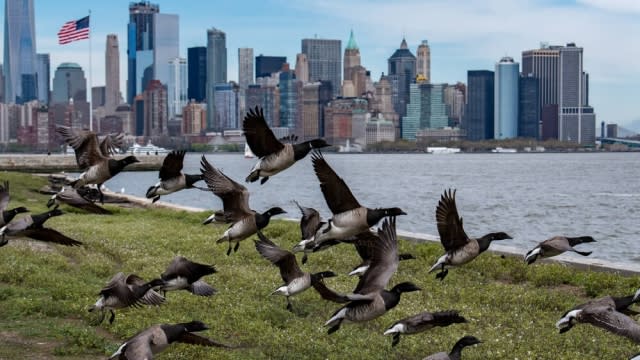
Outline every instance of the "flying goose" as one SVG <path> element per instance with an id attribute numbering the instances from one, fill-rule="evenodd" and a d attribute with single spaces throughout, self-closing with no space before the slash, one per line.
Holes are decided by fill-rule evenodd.
<path id="1" fill-rule="evenodd" d="M 340 303 L 349 303 L 337 310 L 324 325 L 329 326 L 328 335 L 339 329 L 343 321 L 358 322 L 368 321 L 377 318 L 393 308 L 399 303 L 402 293 L 422 290 L 411 282 L 404 282 L 396 285 L 390 290 L 384 289 L 397 269 L 398 264 L 397 241 L 395 226 L 395 216 L 384 220 L 378 232 L 379 241 L 375 245 L 375 251 L 369 268 L 360 279 L 352 294 L 339 294 L 327 288 L 322 281 L 312 284 L 324 299 Z"/>
<path id="2" fill-rule="evenodd" d="M 168 324 L 160 324 L 154 325 L 138 333 L 123 343 L 113 355 L 108 359 L 129 360 L 152 360 L 153 356 L 165 350 L 171 344 L 175 342 L 205 346 L 229 348 L 229 346 L 201 336 L 193 333 L 209 329 L 204 323 L 197 321 L 192 321 L 188 323 Z"/>
<path id="3" fill-rule="evenodd" d="M 101 207 L 82 195 L 76 189 L 69 187 L 63 187 L 59 192 L 51 196 L 51 197 L 47 203 L 47 207 L 57 206 L 61 203 L 96 214 L 109 215 L 113 213 L 109 210 Z"/>
<path id="4" fill-rule="evenodd" d="M 330 271 L 314 273 L 307 273 L 302 271 L 297 262 L 294 254 L 286 250 L 280 248 L 260 232 L 258 232 L 259 241 L 255 241 L 255 245 L 257 250 L 261 255 L 279 268 L 281 277 L 285 284 L 276 289 L 272 294 L 281 294 L 285 296 L 287 300 L 287 310 L 292 311 L 292 306 L 289 297 L 300 293 L 311 287 L 315 283 L 325 278 L 337 276 L 336 274 Z"/>
<path id="5" fill-rule="evenodd" d="M 251 109 L 244 118 L 243 125 L 243 129 L 247 143 L 252 152 L 260 159 L 254 166 L 246 179 L 247 182 L 255 182 L 262 176 L 261 184 L 263 184 L 272 176 L 286 169 L 306 156 L 311 150 L 320 148 L 330 146 L 324 139 L 315 139 L 295 144 L 288 143 L 284 144 L 276 138 L 272 131 L 269 127 L 264 117 L 262 109 L 256 106 L 255 110 Z M 291 136 L 286 139 L 296 141 L 297 137 Z"/>
<path id="6" fill-rule="evenodd" d="M 139 161 L 135 156 L 128 156 L 122 159 L 116 160 L 108 156 L 112 152 L 119 137 L 108 135 L 99 145 L 97 135 L 91 131 L 85 131 L 75 134 L 71 128 L 65 127 L 57 127 L 55 131 L 62 136 L 65 142 L 71 146 L 75 151 L 77 163 L 80 169 L 84 171 L 77 179 L 70 184 L 76 189 L 82 186 L 90 184 L 97 184 L 101 202 L 104 203 L 104 196 L 101 189 L 102 184 L 120 172 L 128 165 Z"/>
<path id="7" fill-rule="evenodd" d="M 378 237 L 370 231 L 369 231 L 356 235 L 357 240 L 353 242 L 356 249 L 362 260 L 360 264 L 354 267 L 352 271 L 347 275 L 352 276 L 356 275 L 361 276 L 366 272 L 370 265 L 374 250 L 375 244 L 378 240 Z M 403 253 L 398 255 L 398 259 L 401 261 L 406 260 L 417 259 L 411 253 Z"/>
<path id="8" fill-rule="evenodd" d="M 201 171 L 208 187 L 216 196 L 220 197 L 223 203 L 223 210 L 217 211 L 203 222 L 203 224 L 208 224 L 212 222 L 222 222 L 231 224 L 221 237 L 215 242 L 219 243 L 227 241 L 229 244 L 227 255 L 231 253 L 232 243 L 236 243 L 233 251 L 237 251 L 240 241 L 245 239 L 267 226 L 272 216 L 287 213 L 279 207 L 273 207 L 262 214 L 250 209 L 249 204 L 249 193 L 245 186 L 239 184 L 211 165 L 203 155 L 201 161 Z"/>
<path id="9" fill-rule="evenodd" d="M 472 336 L 465 336 L 458 341 L 453 347 L 450 353 L 441 352 L 433 354 L 424 358 L 423 360 L 460 360 L 462 351 L 465 347 L 481 343 L 481 341 L 476 338 Z"/>
<path id="10" fill-rule="evenodd" d="M 216 273 L 216 269 L 212 266 L 193 262 L 186 258 L 181 256 L 176 256 L 161 276 L 164 284 L 158 289 L 163 291 L 186 290 L 196 295 L 203 296 L 212 296 L 218 291 L 202 280 L 199 279 L 204 276 Z"/>
<path id="11" fill-rule="evenodd" d="M 152 199 L 152 204 L 159 200 L 161 195 L 165 195 L 184 189 L 193 188 L 195 182 L 203 180 L 202 174 L 185 174 L 182 172 L 184 156 L 186 152 L 183 150 L 174 150 L 167 155 L 163 161 L 159 174 L 160 182 L 148 188 L 146 195 L 147 198 Z"/>
<path id="12" fill-rule="evenodd" d="M 527 252 L 525 256 L 525 261 L 529 264 L 534 263 L 538 257 L 546 258 L 555 256 L 567 251 L 571 251 L 587 257 L 591 252 L 584 252 L 573 249 L 575 248 L 572 247 L 582 243 L 596 242 L 591 236 L 570 237 L 560 236 L 556 236 L 541 242 L 533 249 Z"/>
<path id="13" fill-rule="evenodd" d="M 390 326 L 384 333 L 384 335 L 393 335 L 392 347 L 397 345 L 399 343 L 401 334 L 414 334 L 422 332 L 438 326 L 445 327 L 455 323 L 464 323 L 468 322 L 465 318 L 459 315 L 458 311 L 450 310 L 451 311 L 433 312 L 423 312 L 416 315 L 399 320 Z"/>
<path id="14" fill-rule="evenodd" d="M 440 200 L 436 209 L 436 216 L 437 226 L 441 242 L 446 252 L 431 268 L 428 273 L 430 273 L 439 268 L 443 270 L 435 276 L 443 281 L 449 271 L 444 266 L 456 266 L 468 263 L 474 259 L 480 254 L 488 249 L 491 242 L 497 240 L 512 239 L 509 235 L 503 232 L 491 233 L 485 235 L 479 238 L 470 238 L 464 231 L 462 218 L 458 214 L 455 199 L 455 189 L 452 193 L 451 189 L 445 191 Z"/>
<path id="15" fill-rule="evenodd" d="M 109 310 L 110 314 L 109 323 L 113 323 L 115 316 L 114 310 L 133 306 L 134 307 L 144 304 L 149 305 L 159 305 L 163 303 L 165 298 L 151 288 L 163 285 L 163 281 L 159 279 L 155 279 L 149 282 L 145 282 L 142 278 L 132 273 L 126 277 L 124 273 L 120 272 L 113 276 L 109 282 L 101 290 L 99 294 L 100 296 L 96 303 L 89 308 L 89 312 L 96 310 L 102 311 L 97 323 L 99 325 L 105 319 L 105 311 Z"/>
<path id="16" fill-rule="evenodd" d="M 333 214 L 332 218 L 324 225 L 319 228 L 313 238 L 311 243 L 303 241 L 300 243 L 305 243 L 304 247 L 310 247 L 310 243 L 317 248 L 324 247 L 323 242 L 331 240 L 344 240 L 366 231 L 371 227 L 377 224 L 382 218 L 390 216 L 407 215 L 401 208 L 368 208 L 360 205 L 342 178 L 340 178 L 328 164 L 319 151 L 314 151 L 311 156 L 314 169 L 320 183 L 320 187 L 328 206 Z M 296 248 L 303 247 L 299 243 Z"/>
<path id="17" fill-rule="evenodd" d="M 8 210 L 7 209 L 10 200 L 9 185 L 9 181 L 4 181 L 2 185 L 0 185 L 0 214 L 1 212 L 0 221 L 0 226 L 3 226 L 9 223 L 17 214 L 22 213 L 30 211 L 24 207 L 18 207 Z"/>
<path id="18" fill-rule="evenodd" d="M 32 215 L 28 215 L 20 219 L 14 220 L 0 229 L 1 240 L 0 241 L 0 247 L 6 245 L 11 238 L 26 237 L 36 240 L 55 243 L 68 246 L 77 246 L 83 243 L 72 239 L 53 229 L 42 226 L 48 219 L 54 216 L 63 215 L 62 211 L 55 207 L 54 209 L 41 214 Z"/>
<path id="19" fill-rule="evenodd" d="M 312 239 L 316 231 L 326 222 L 323 222 L 319 213 L 316 209 L 302 206 L 296 201 L 294 201 L 300 210 L 302 215 L 300 222 L 300 227 L 302 238 L 301 242 L 295 246 L 293 252 L 304 251 L 301 263 L 306 264 L 308 258 L 307 253 L 313 250 L 311 247 L 307 248 L 307 245 L 314 240 L 307 240 Z"/>

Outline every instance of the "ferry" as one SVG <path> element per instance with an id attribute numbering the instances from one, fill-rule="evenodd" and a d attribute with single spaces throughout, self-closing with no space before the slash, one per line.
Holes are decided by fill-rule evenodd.
<path id="1" fill-rule="evenodd" d="M 358 143 L 352 145 L 351 146 L 350 141 L 348 138 L 346 141 L 346 145 L 344 146 L 340 145 L 338 151 L 338 152 L 343 153 L 359 153 L 363 152 L 361 145 L 357 144 Z"/>
<path id="2" fill-rule="evenodd" d="M 126 153 L 134 154 L 147 154 L 151 155 L 162 154 L 168 154 L 171 150 L 160 147 L 154 145 L 150 142 L 149 142 L 144 146 L 138 145 L 140 144 L 135 143 L 127 149 Z"/>
<path id="3" fill-rule="evenodd" d="M 460 153 L 461 149 L 459 148 L 439 147 L 427 147 L 427 153 L 432 154 L 449 154 Z"/>
<path id="4" fill-rule="evenodd" d="M 493 153 L 517 153 L 517 149 L 513 148 L 507 148 L 497 147 L 494 149 L 490 151 Z"/>

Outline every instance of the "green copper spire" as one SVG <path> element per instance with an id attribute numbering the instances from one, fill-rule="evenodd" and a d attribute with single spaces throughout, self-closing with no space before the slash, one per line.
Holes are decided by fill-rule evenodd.
<path id="1" fill-rule="evenodd" d="M 346 47 L 347 50 L 358 50 L 358 47 L 355 41 L 354 36 L 353 30 L 351 30 L 350 35 L 350 37 Z"/>

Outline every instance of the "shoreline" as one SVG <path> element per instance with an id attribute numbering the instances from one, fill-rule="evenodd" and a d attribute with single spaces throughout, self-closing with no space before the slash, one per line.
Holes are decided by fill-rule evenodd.
<path id="1" fill-rule="evenodd" d="M 37 172 L 60 172 L 64 171 L 71 172 L 79 172 L 76 160 L 75 155 L 71 154 L 0 154 L 0 171 L 12 171 L 32 173 Z M 126 171 L 155 171 L 159 170 L 164 159 L 164 155 L 135 155 L 140 162 L 128 165 Z"/>

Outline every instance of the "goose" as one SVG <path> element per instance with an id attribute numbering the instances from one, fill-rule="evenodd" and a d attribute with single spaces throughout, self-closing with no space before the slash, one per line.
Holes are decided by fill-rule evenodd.
<path id="1" fill-rule="evenodd" d="M 231 254 L 232 243 L 236 243 L 234 248 L 234 252 L 238 250 L 240 241 L 245 239 L 267 226 L 272 216 L 287 213 L 279 207 L 273 207 L 262 214 L 250 209 L 249 204 L 249 192 L 245 187 L 234 181 L 209 163 L 203 154 L 201 161 L 201 169 L 205 182 L 210 190 L 223 201 L 223 210 L 217 211 L 203 222 L 205 225 L 215 221 L 218 222 L 230 223 L 230 226 L 216 242 L 221 243 L 225 241 L 229 243 L 229 247 L 227 251 L 227 255 Z"/>
<path id="2" fill-rule="evenodd" d="M 217 272 L 213 266 L 194 262 L 182 256 L 176 256 L 161 276 L 164 284 L 158 289 L 163 291 L 186 290 L 196 295 L 203 296 L 212 296 L 218 291 L 200 278 Z"/>
<path id="3" fill-rule="evenodd" d="M 366 272 L 370 265 L 374 247 L 378 239 L 378 237 L 370 231 L 369 231 L 356 235 L 357 241 L 353 242 L 356 249 L 362 260 L 360 264 L 354 267 L 352 271 L 348 275 L 353 277 L 354 275 L 361 276 Z M 416 259 L 415 256 L 409 253 L 403 253 L 398 255 L 399 261 Z"/>
<path id="4" fill-rule="evenodd" d="M 205 324 L 199 321 L 192 321 L 187 323 L 167 324 L 156 324 L 138 333 L 123 343 L 109 359 L 128 360 L 152 360 L 153 356 L 165 350 L 171 344 L 175 342 L 205 346 L 231 348 L 229 346 L 201 336 L 193 333 L 210 329 Z"/>
<path id="5" fill-rule="evenodd" d="M 311 273 L 303 272 L 300 268 L 293 253 L 280 248 L 260 232 L 258 232 L 259 241 L 254 241 L 257 250 L 261 255 L 279 268 L 281 277 L 285 284 L 276 289 L 272 294 L 280 294 L 285 296 L 287 300 L 287 310 L 292 311 L 292 306 L 290 301 L 290 297 L 302 292 L 309 288 L 317 282 L 325 278 L 337 276 L 332 271 L 326 271 L 315 273 Z"/>
<path id="6" fill-rule="evenodd" d="M 7 209 L 10 200 L 9 185 L 9 181 L 4 181 L 2 185 L 0 185 L 0 212 L 2 216 L 0 216 L 0 226 L 3 226 L 9 223 L 16 215 L 20 213 L 24 213 L 30 211 L 24 207 L 18 207 L 8 210 Z"/>
<path id="7" fill-rule="evenodd" d="M 83 131 L 76 135 L 71 128 L 65 127 L 57 127 L 56 132 L 61 135 L 65 142 L 71 146 L 75 151 L 77 163 L 80 169 L 84 171 L 77 179 L 70 183 L 76 189 L 82 186 L 90 184 L 96 184 L 100 195 L 100 201 L 104 204 L 104 195 L 101 189 L 103 183 L 119 173 L 128 165 L 139 161 L 136 157 L 130 156 L 117 160 L 108 156 L 115 149 L 119 137 L 108 135 L 99 145 L 97 135 L 91 131 Z"/>
<path id="8" fill-rule="evenodd" d="M 594 311 L 587 312 L 588 315 L 582 315 L 578 319 L 578 315 L 582 313 L 582 310 L 589 308 L 599 308 L 599 309 L 611 307 L 612 311 L 619 313 L 621 315 L 611 316 L 610 319 L 616 319 L 621 324 L 627 321 L 628 315 L 637 315 L 637 312 L 628 307 L 640 300 L 640 289 L 633 295 L 620 297 L 612 296 L 607 296 L 590 301 L 576 306 L 563 314 L 563 317 L 555 324 L 561 334 L 567 332 L 574 326 L 576 322 L 587 322 L 613 332 L 620 335 L 627 336 L 612 329 L 609 326 L 617 327 L 614 325 L 606 325 L 605 314 L 608 312 L 604 312 L 601 319 L 594 315 Z"/>
<path id="9" fill-rule="evenodd" d="M 321 249 L 325 241 L 349 239 L 360 233 L 368 231 L 370 227 L 375 226 L 382 218 L 391 216 L 406 215 L 402 209 L 396 207 L 390 208 L 368 208 L 360 205 L 342 178 L 339 177 L 326 161 L 319 151 L 314 151 L 311 156 L 314 169 L 320 183 L 320 187 L 328 206 L 333 214 L 332 218 L 317 230 L 313 238 L 313 242 L 302 241 L 296 248 L 313 246 Z"/>
<path id="10" fill-rule="evenodd" d="M 451 311 L 433 312 L 423 312 L 416 315 L 399 320 L 390 326 L 384 333 L 384 335 L 393 335 L 392 347 L 396 346 L 399 343 L 401 334 L 414 334 L 422 332 L 438 326 L 445 327 L 455 323 L 464 323 L 468 322 L 465 318 L 459 315 L 458 311 L 450 310 Z"/>
<path id="11" fill-rule="evenodd" d="M 570 237 L 560 236 L 556 236 L 541 242 L 533 249 L 527 252 L 525 256 L 525 261 L 529 265 L 535 262 L 538 257 L 546 258 L 555 256 L 567 251 L 571 251 L 579 254 L 583 256 L 587 256 L 591 254 L 591 252 L 584 252 L 576 250 L 573 247 L 579 244 L 583 243 L 596 242 L 591 236 Z"/>
<path id="12" fill-rule="evenodd" d="M 311 150 L 320 148 L 330 146 L 324 139 L 314 139 L 295 144 L 289 143 L 284 144 L 276 138 L 272 131 L 269 127 L 264 117 L 262 109 L 256 106 L 255 110 L 251 109 L 244 118 L 243 125 L 243 131 L 245 135 L 247 144 L 251 150 L 259 159 L 250 172 L 246 179 L 247 182 L 255 182 L 262 176 L 261 184 L 264 184 L 269 178 L 293 165 L 297 161 L 303 159 Z M 285 140 L 295 141 L 298 137 L 290 136 Z"/>
<path id="13" fill-rule="evenodd" d="M 194 174 L 194 175 L 182 173 L 184 157 L 186 152 L 183 150 L 174 150 L 167 155 L 163 161 L 159 174 L 160 182 L 148 188 L 146 195 L 147 198 L 152 199 L 152 204 L 159 200 L 161 195 L 165 195 L 184 189 L 193 188 L 195 182 L 203 180 L 202 174 Z"/>
<path id="14" fill-rule="evenodd" d="M 51 207 L 62 203 L 77 208 L 81 209 L 94 214 L 109 215 L 113 213 L 109 210 L 97 205 L 92 201 L 80 194 L 77 190 L 70 187 L 63 187 L 59 192 L 51 196 L 51 197 L 47 203 L 47 207 Z"/>
<path id="15" fill-rule="evenodd" d="M 440 200 L 436 209 L 436 216 L 437 226 L 441 242 L 446 252 L 446 253 L 437 260 L 436 264 L 432 266 L 429 273 L 441 267 L 442 271 L 435 276 L 443 281 L 448 272 L 445 266 L 456 266 L 465 264 L 473 260 L 480 254 L 488 249 L 491 242 L 497 240 L 513 239 L 509 235 L 503 232 L 490 233 L 476 239 L 468 237 L 463 228 L 463 220 L 458 214 L 455 199 L 455 189 L 452 193 L 451 189 L 445 191 Z"/>
<path id="16" fill-rule="evenodd" d="M 295 246 L 293 252 L 304 251 L 301 263 L 306 264 L 308 258 L 307 253 L 312 251 L 312 248 L 306 246 L 313 241 L 307 239 L 312 239 L 315 233 L 325 222 L 323 222 L 319 213 L 316 209 L 302 206 L 296 201 L 294 202 L 301 212 L 302 216 L 300 222 L 300 227 L 302 238 L 301 242 Z"/>
<path id="17" fill-rule="evenodd" d="M 98 325 L 104 321 L 106 309 L 110 312 L 109 324 L 113 323 L 115 316 L 114 310 L 134 306 L 138 306 L 142 304 L 158 306 L 164 302 L 165 298 L 151 288 L 163 285 L 163 281 L 159 279 L 155 279 L 149 282 L 145 282 L 142 278 L 134 274 L 126 275 L 122 271 L 113 276 L 106 286 L 101 289 L 99 299 L 87 311 L 92 312 L 98 310 L 101 314 L 97 322 Z"/>
<path id="18" fill-rule="evenodd" d="M 402 293 L 422 290 L 411 282 L 403 282 L 394 286 L 390 291 L 384 289 L 397 269 L 398 264 L 397 241 L 395 226 L 395 216 L 384 220 L 378 232 L 379 241 L 375 245 L 375 251 L 369 268 L 361 278 L 352 294 L 339 294 L 327 288 L 322 281 L 312 284 L 324 299 L 340 303 L 348 304 L 334 312 L 332 316 L 324 325 L 329 327 L 327 334 L 331 334 L 338 330 L 344 321 L 355 322 L 363 322 L 377 318 L 393 308 L 399 303 Z"/>
<path id="19" fill-rule="evenodd" d="M 453 347 L 450 353 L 442 352 L 436 353 L 426 357 L 422 360 L 460 360 L 462 351 L 465 347 L 481 343 L 480 340 L 472 336 L 465 336 L 458 341 Z"/>
<path id="20" fill-rule="evenodd" d="M 1 240 L 0 241 L 0 247 L 6 245 L 11 238 L 26 237 L 36 240 L 55 243 L 68 246 L 77 246 L 82 244 L 82 242 L 72 239 L 53 229 L 42 226 L 50 218 L 56 216 L 63 215 L 62 211 L 55 207 L 54 209 L 40 214 L 32 215 L 28 215 L 20 219 L 14 220 L 0 229 Z"/>

